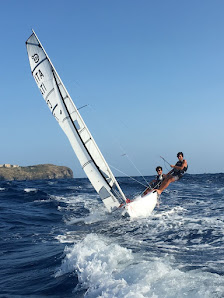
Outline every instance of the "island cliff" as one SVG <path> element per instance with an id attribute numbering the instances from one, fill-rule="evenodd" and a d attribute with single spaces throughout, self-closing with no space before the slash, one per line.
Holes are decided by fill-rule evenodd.
<path id="1" fill-rule="evenodd" d="M 58 179 L 73 178 L 73 173 L 71 169 L 67 167 L 63 166 L 58 166 L 50 164 L 39 164 L 41 165 L 36 165 L 24 167 L 9 165 L 4 165 L 0 166 L 0 180 L 30 180 L 51 179 Z"/>

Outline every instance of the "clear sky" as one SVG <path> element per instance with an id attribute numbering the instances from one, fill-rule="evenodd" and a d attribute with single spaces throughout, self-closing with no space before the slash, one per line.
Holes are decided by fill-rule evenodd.
<path id="1" fill-rule="evenodd" d="M 164 157 L 172 164 L 176 162 L 176 152 L 183 151 L 189 164 L 189 174 L 224 172 L 224 138 L 223 134 L 224 122 L 224 1 L 190 0 L 186 1 L 174 0 L 110 0 L 63 0 L 42 0 L 34 1 L 0 0 L 1 72 L 1 112 L 0 123 L 1 131 L 0 164 L 9 163 L 23 166 L 46 163 L 69 166 L 74 172 L 74 177 L 85 177 L 77 159 L 67 139 L 47 107 L 32 77 L 25 46 L 25 42 L 34 29 L 77 107 L 89 104 L 80 111 L 98 145 L 109 164 L 130 175 L 139 175 L 132 162 L 144 176 L 155 174 L 155 166 L 164 164 L 160 157 Z M 121 174 L 112 168 L 115 175 Z"/>

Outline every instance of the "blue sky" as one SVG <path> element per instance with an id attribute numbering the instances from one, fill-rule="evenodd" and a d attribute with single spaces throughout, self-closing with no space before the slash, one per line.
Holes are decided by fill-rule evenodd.
<path id="1" fill-rule="evenodd" d="M 139 175 L 132 163 L 136 166 L 143 175 L 155 175 L 155 166 L 164 164 L 160 157 L 164 157 L 172 164 L 176 162 L 176 152 L 183 151 L 189 164 L 189 174 L 224 172 L 224 164 L 223 160 L 224 144 L 223 130 L 224 124 L 224 33 L 224 1 L 189 0 L 185 1 L 173 0 L 149 1 L 118 0 L 108 1 L 91 0 L 67 1 L 48 0 L 42 1 L 1 1 L 0 20 L 1 48 L 1 112 L 0 123 L 1 129 L 0 164 L 9 163 L 23 166 L 46 163 L 69 166 L 74 172 L 74 177 L 85 177 L 67 139 L 47 107 L 32 77 L 25 46 L 25 42 L 34 29 L 77 107 L 89 105 L 80 111 L 98 145 L 109 164 L 130 175 Z M 116 176 L 121 174 L 111 168 Z"/>

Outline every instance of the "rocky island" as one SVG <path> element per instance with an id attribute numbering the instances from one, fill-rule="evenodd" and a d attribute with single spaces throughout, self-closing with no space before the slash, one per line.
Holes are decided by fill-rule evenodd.
<path id="1" fill-rule="evenodd" d="M 67 167 L 63 166 L 58 166 L 50 164 L 43 164 L 24 167 L 19 166 L 15 165 L 3 164 L 5 165 L 0 165 L 0 180 L 30 180 L 51 179 L 62 179 L 73 178 L 73 173 L 71 169 Z"/>

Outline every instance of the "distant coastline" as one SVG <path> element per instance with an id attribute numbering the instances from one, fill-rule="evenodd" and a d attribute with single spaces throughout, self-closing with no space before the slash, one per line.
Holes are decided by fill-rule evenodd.
<path id="1" fill-rule="evenodd" d="M 0 165 L 0 181 L 26 180 L 31 180 L 52 179 L 66 179 L 73 178 L 73 172 L 70 168 L 63 166 L 58 166 L 51 164 L 43 164 L 23 167 L 16 165 L 6 164 L 2 164 L 4 165 Z"/>

